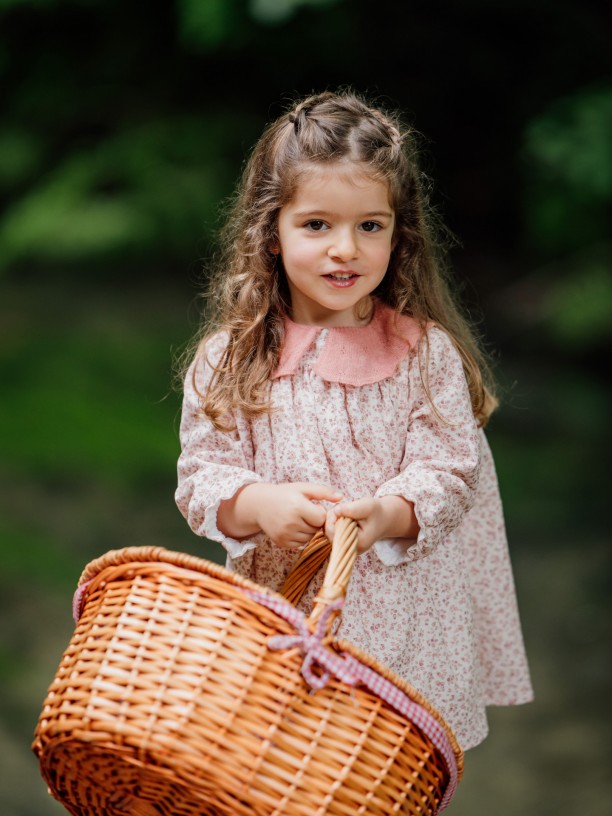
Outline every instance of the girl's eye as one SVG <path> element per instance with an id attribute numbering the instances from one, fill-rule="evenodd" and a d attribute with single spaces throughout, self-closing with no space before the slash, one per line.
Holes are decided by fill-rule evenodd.
<path id="1" fill-rule="evenodd" d="M 382 228 L 380 224 L 376 222 L 372 221 L 367 221 L 362 223 L 361 228 L 364 232 L 376 232 Z"/>
<path id="2" fill-rule="evenodd" d="M 305 226 L 309 230 L 317 232 L 317 231 L 321 231 L 326 228 L 325 222 L 321 220 L 313 220 L 306 223 Z"/>

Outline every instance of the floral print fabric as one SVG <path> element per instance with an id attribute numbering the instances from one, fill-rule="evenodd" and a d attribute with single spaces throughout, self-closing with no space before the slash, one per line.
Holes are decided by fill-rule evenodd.
<path id="1" fill-rule="evenodd" d="M 221 543 L 227 551 L 227 567 L 262 585 L 278 590 L 299 553 L 274 546 L 262 533 L 240 542 L 225 536 L 216 527 L 218 505 L 250 482 L 323 482 L 339 490 L 347 501 L 369 495 L 400 495 L 413 503 L 421 528 L 417 539 L 382 539 L 355 561 L 339 633 L 410 682 L 442 713 L 465 750 L 481 742 L 487 734 L 485 706 L 528 702 L 532 696 L 494 463 L 485 435 L 475 425 L 461 361 L 447 333 L 432 325 L 427 330 L 427 342 L 418 346 L 384 341 L 390 310 L 379 305 L 374 315 L 376 333 L 370 332 L 373 361 L 381 359 L 381 344 L 395 360 L 390 376 L 360 385 L 337 381 L 332 366 L 316 371 L 319 359 L 333 360 L 335 347 L 350 352 L 352 341 L 363 357 L 364 333 L 369 328 L 304 330 L 287 320 L 285 342 L 291 347 L 283 359 L 292 361 L 269 382 L 273 411 L 248 422 L 237 412 L 235 432 L 220 432 L 201 414 L 192 375 L 203 393 L 212 370 L 200 356 L 186 376 L 180 435 L 182 450 L 178 464 L 177 504 L 195 533 Z M 314 579 L 299 605 L 308 612 L 323 579 L 323 569 Z M 212 364 L 222 354 L 225 340 L 221 333 L 208 340 L 207 353 Z"/>

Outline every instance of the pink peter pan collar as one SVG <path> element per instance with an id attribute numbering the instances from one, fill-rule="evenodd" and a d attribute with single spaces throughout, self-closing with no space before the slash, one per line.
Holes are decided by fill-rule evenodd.
<path id="1" fill-rule="evenodd" d="M 321 353 L 313 368 L 314 372 L 327 381 L 348 385 L 359 386 L 375 383 L 391 377 L 401 361 L 416 343 L 421 335 L 421 327 L 416 320 L 406 315 L 397 315 L 393 309 L 377 301 L 372 319 L 368 325 L 360 327 L 330 327 Z M 298 324 L 285 317 L 285 335 L 279 363 L 272 375 L 273 379 L 293 375 L 302 357 L 313 346 L 323 327 Z"/>

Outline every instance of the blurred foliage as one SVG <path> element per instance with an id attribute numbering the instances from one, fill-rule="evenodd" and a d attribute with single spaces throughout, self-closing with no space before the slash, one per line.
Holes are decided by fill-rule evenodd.
<path id="1" fill-rule="evenodd" d="M 235 167 L 225 156 L 232 140 L 231 134 L 239 133 L 245 122 L 228 112 L 201 119 L 178 117 L 165 121 L 150 121 L 117 133 L 89 148 L 71 151 L 41 176 L 37 173 L 41 150 L 32 140 L 22 139 L 14 132 L 0 134 L 0 151 L 4 145 L 0 166 L 0 178 L 6 191 L 23 184 L 27 189 L 7 206 L 0 227 L 0 271 L 25 261 L 81 263 L 89 260 L 109 262 L 121 256 L 123 263 L 180 256 L 195 238 L 206 234 L 215 218 L 215 205 L 226 192 L 235 174 Z"/>
<path id="2" fill-rule="evenodd" d="M 221 45 L 231 37 L 236 36 L 239 26 L 238 21 L 242 18 L 243 22 L 250 17 L 259 22 L 277 24 L 286 21 L 302 6 L 325 6 L 339 0 L 250 0 L 246 4 L 240 0 L 178 0 L 177 11 L 180 31 L 184 41 L 199 46 L 203 51 Z"/>
<path id="3" fill-rule="evenodd" d="M 526 126 L 522 150 L 524 185 L 524 239 L 532 255 L 553 259 L 538 275 L 544 288 L 539 317 L 548 325 L 551 340 L 562 348 L 581 351 L 609 345 L 612 340 L 612 322 L 609 317 L 612 300 L 612 242 L 610 231 L 612 214 L 612 83 L 593 88 L 588 87 L 575 94 L 558 99 Z"/>
<path id="4" fill-rule="evenodd" d="M 198 45 L 203 49 L 211 48 L 224 42 L 234 33 L 237 8 L 236 0 L 207 0 L 207 2 L 198 2 L 198 0 L 179 0 L 177 6 L 180 31 L 184 41 Z"/>
<path id="5" fill-rule="evenodd" d="M 44 483 L 55 480 L 73 484 L 93 482 L 129 492 L 143 490 L 167 476 L 172 478 L 177 450 L 177 413 L 180 405 L 171 374 L 178 348 L 189 329 L 180 295 L 170 292 L 151 291 L 144 296 L 140 288 L 126 284 L 120 296 L 85 281 L 67 291 L 44 282 L 28 286 L 26 298 L 17 286 L 5 287 L 0 316 L 0 366 L 3 382 L 3 398 L 0 402 L 0 427 L 3 431 L 1 474 L 11 473 L 14 480 L 35 476 Z"/>
<path id="6" fill-rule="evenodd" d="M 559 99 L 526 126 L 523 150 L 525 166 L 525 225 L 532 244 L 545 253 L 571 251 L 609 237 L 609 229 L 612 219 L 612 84 L 596 88 L 584 88 L 580 93 Z"/>
<path id="7" fill-rule="evenodd" d="M 147 333 L 143 326 L 127 322 L 122 326 L 97 327 L 83 326 L 58 332 L 45 332 L 43 352 L 38 332 L 32 332 L 20 345 L 18 353 L 13 346 L 10 361 L 3 366 L 4 379 L 0 423 L 12 430 L 3 447 L 3 466 L 11 469 L 15 475 L 36 471 L 42 478 L 70 473 L 74 479 L 89 478 L 94 467 L 97 478 L 128 486 L 166 468 L 176 452 L 167 410 L 158 404 L 168 395 L 158 388 L 165 378 L 169 361 L 168 342 L 157 330 Z"/>
<path id="8" fill-rule="evenodd" d="M 573 273 L 564 277 L 557 285 L 553 286 L 547 303 L 548 317 L 552 333 L 563 347 L 582 351 L 595 348 L 604 348 L 612 345 L 612 323 L 611 316 L 612 294 L 612 253 L 609 248 L 606 253 L 599 253 L 595 258 L 581 256 L 583 262 L 579 265 L 574 265 Z"/>
<path id="9" fill-rule="evenodd" d="M 596 5 L 566 2 L 563 14 L 549 19 L 547 4 L 501 3 L 494 9 L 484 0 L 464 0 L 460 8 L 448 2 L 398 4 L 382 0 L 373 16 L 367 3 L 335 0 L 151 0 L 145 21 L 140 6 L 112 0 L 5 0 L 0 9 L 3 36 L 0 70 L 5 87 L 0 135 L 0 273 L 20 274 L 20 270 L 60 263 L 76 270 L 88 262 L 99 270 L 117 261 L 137 273 L 156 259 L 163 265 L 194 259 L 207 251 L 220 201 L 230 193 L 241 161 L 266 121 L 290 96 L 331 85 L 352 83 L 404 109 L 431 141 L 431 170 L 439 184 L 438 200 L 453 229 L 468 242 L 507 241 L 507 250 L 536 252 L 545 259 L 606 237 L 610 190 L 610 88 L 591 84 L 607 64 L 608 38 Z M 558 60 L 560 45 L 571 30 L 575 47 Z M 489 277 L 477 268 L 468 271 L 485 288 Z M 545 36 L 531 34 L 546 19 Z M 524 27 L 525 13 L 530 13 L 533 26 Z"/>

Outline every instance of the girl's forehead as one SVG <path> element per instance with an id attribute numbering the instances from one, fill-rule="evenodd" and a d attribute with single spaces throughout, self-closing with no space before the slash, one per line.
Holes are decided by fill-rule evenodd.
<path id="1" fill-rule="evenodd" d="M 292 201 L 305 196 L 329 195 L 343 188 L 349 191 L 354 190 L 356 194 L 371 195 L 378 197 L 390 198 L 390 189 L 387 181 L 371 171 L 368 166 L 353 162 L 339 162 L 332 164 L 309 163 L 301 167 L 296 173 Z"/>
<path id="2" fill-rule="evenodd" d="M 321 184 L 332 179 L 355 184 L 357 186 L 381 181 L 381 177 L 374 172 L 367 164 L 353 161 L 321 162 L 305 162 L 297 168 L 296 176 L 297 184 L 308 183 L 312 185 Z"/>

